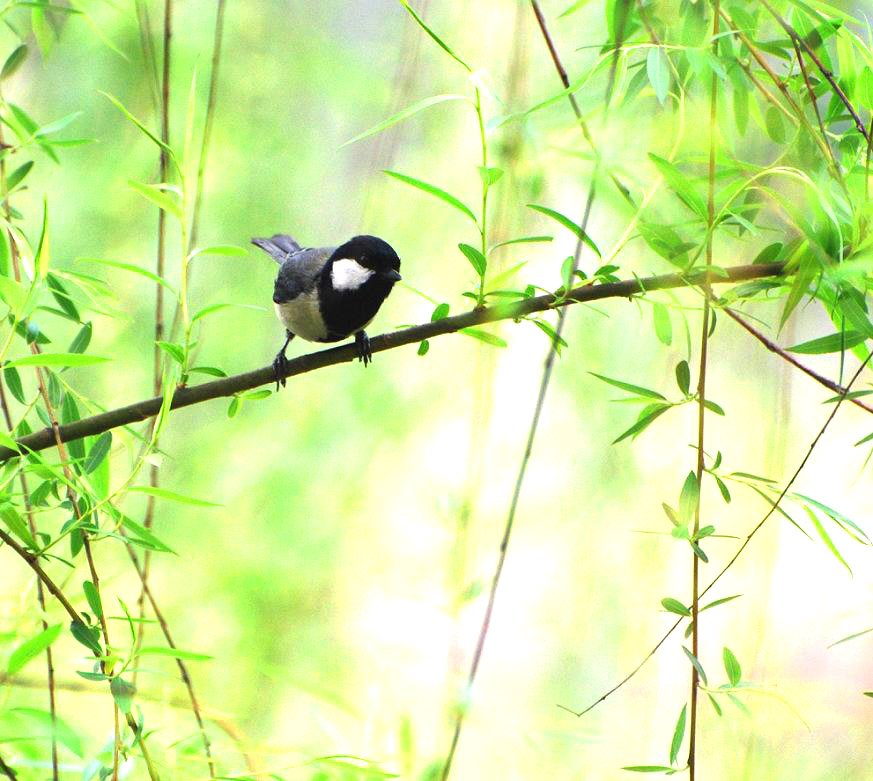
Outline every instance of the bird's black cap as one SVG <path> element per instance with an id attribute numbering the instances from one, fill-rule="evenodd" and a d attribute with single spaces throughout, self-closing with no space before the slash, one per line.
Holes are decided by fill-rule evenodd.
<path id="1" fill-rule="evenodd" d="M 400 259 L 394 249 L 383 239 L 369 235 L 358 235 L 336 248 L 329 260 L 333 261 L 347 258 L 357 261 L 360 265 L 378 272 L 385 272 L 390 270 L 399 271 Z"/>

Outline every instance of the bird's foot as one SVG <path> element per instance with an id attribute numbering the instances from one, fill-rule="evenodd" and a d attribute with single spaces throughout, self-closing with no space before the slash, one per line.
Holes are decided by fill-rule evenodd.
<path id="1" fill-rule="evenodd" d="M 288 361 L 285 352 L 287 347 L 294 335 L 289 331 L 286 330 L 286 340 L 283 346 L 276 356 L 272 364 L 274 371 L 276 383 L 276 391 L 278 392 L 280 388 L 286 386 L 286 380 L 285 376 L 287 371 Z"/>
<path id="2" fill-rule="evenodd" d="M 365 366 L 372 362 L 372 354 L 369 339 L 364 331 L 358 331 L 355 335 L 355 344 L 357 351 L 359 360 L 363 362 Z"/>

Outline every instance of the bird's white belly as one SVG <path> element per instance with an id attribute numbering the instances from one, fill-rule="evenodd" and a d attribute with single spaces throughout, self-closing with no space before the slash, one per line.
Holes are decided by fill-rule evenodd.
<path id="1" fill-rule="evenodd" d="M 322 341 L 328 336 L 318 305 L 317 290 L 301 294 L 290 302 L 274 303 L 275 309 L 278 317 L 285 327 L 295 335 L 309 341 Z"/>

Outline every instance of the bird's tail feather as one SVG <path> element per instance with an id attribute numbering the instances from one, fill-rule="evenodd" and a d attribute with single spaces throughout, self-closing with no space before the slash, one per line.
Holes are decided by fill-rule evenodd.
<path id="1" fill-rule="evenodd" d="M 300 251 L 301 247 L 293 238 L 285 234 L 276 234 L 269 238 L 252 238 L 252 243 L 265 251 L 279 263 L 283 262 L 288 255 Z"/>

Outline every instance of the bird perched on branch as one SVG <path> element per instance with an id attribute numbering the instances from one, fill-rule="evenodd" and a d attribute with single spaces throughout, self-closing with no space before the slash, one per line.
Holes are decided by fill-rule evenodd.
<path id="1" fill-rule="evenodd" d="M 279 265 L 273 296 L 276 313 L 286 330 L 286 341 L 273 362 L 278 388 L 285 385 L 287 362 L 285 351 L 294 335 L 313 342 L 333 342 L 342 340 L 354 334 L 359 359 L 366 365 L 372 360 L 368 337 L 363 330 L 371 321 L 396 282 L 401 279 L 399 272 L 400 260 L 393 248 L 382 239 L 367 235 L 356 236 L 338 247 L 303 248 L 288 235 L 277 234 L 269 238 L 253 238 L 252 243 L 266 251 Z"/>

